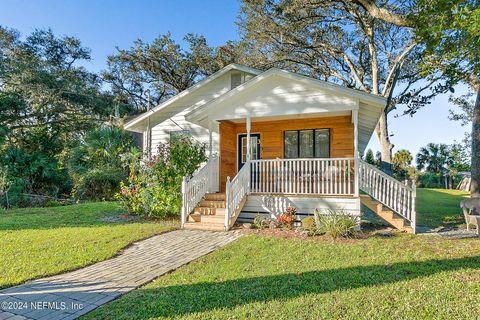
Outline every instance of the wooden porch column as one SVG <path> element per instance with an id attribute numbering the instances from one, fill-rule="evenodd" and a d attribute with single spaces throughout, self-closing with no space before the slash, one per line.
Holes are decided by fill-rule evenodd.
<path id="1" fill-rule="evenodd" d="M 247 140 L 247 161 L 251 160 L 251 145 L 250 138 L 251 124 L 251 120 L 250 116 L 247 116 L 246 121 Z"/>
<path id="2" fill-rule="evenodd" d="M 209 121 L 209 151 L 208 164 L 209 162 L 208 169 L 209 188 L 209 192 L 211 193 L 215 192 L 214 187 L 214 182 L 212 178 L 213 174 L 213 170 L 216 170 L 212 167 L 213 165 L 213 160 L 212 162 L 213 154 L 213 121 Z"/>
<path id="3" fill-rule="evenodd" d="M 358 141 L 358 110 L 356 109 L 357 110 L 352 110 L 352 121 L 354 125 L 354 167 L 355 165 L 354 174 L 354 196 L 357 197 L 359 196 L 359 162 Z"/>

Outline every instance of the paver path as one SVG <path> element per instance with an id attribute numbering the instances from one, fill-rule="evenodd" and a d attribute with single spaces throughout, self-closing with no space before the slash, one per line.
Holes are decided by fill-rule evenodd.
<path id="1" fill-rule="evenodd" d="M 133 244 L 117 257 L 68 273 L 36 280 L 0 291 L 0 320 L 33 319 L 51 320 L 64 319 L 74 319 L 156 278 L 239 238 L 241 234 L 235 231 L 225 232 L 216 232 L 189 230 L 178 230 L 159 235 Z"/>

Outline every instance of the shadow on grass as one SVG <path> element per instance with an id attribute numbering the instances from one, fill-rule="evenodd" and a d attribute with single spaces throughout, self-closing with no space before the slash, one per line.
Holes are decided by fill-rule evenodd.
<path id="1" fill-rule="evenodd" d="M 480 269 L 480 256 L 447 260 L 430 260 L 418 262 L 407 262 L 384 265 L 377 265 L 363 266 L 307 272 L 292 273 L 277 275 L 256 277 L 223 281 L 169 286 L 157 288 L 145 287 L 101 309 L 102 313 L 96 316 L 102 317 L 119 316 L 126 318 L 141 315 L 146 318 L 157 317 L 178 317 L 189 314 L 210 311 L 214 309 L 233 308 L 250 303 L 259 302 L 266 303 L 272 300 L 296 298 L 308 294 L 320 294 L 340 290 L 344 290 L 388 284 L 400 281 L 410 280 L 433 275 L 437 273 L 467 268 Z"/>

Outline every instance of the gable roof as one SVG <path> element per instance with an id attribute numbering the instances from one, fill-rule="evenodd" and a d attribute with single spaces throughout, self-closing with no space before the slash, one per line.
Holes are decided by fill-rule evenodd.
<path id="1" fill-rule="evenodd" d="M 131 131 L 142 132 L 145 125 L 142 125 L 150 116 L 158 112 L 164 111 L 174 104 L 179 102 L 184 98 L 194 93 L 201 88 L 204 87 L 216 79 L 220 77 L 228 72 L 232 70 L 236 70 L 256 75 L 263 73 L 260 70 L 237 64 L 230 64 L 209 76 L 203 79 L 187 89 L 181 92 L 167 100 L 161 103 L 154 108 L 148 111 L 143 113 L 129 121 L 124 125 L 124 129 Z"/>
<path id="2" fill-rule="evenodd" d="M 383 97 L 358 90 L 349 88 L 336 84 L 320 80 L 285 70 L 275 68 L 271 68 L 257 76 L 222 95 L 191 111 L 185 116 L 188 121 L 197 121 L 217 105 L 222 102 L 232 97 L 238 93 L 246 90 L 267 79 L 275 75 L 293 80 L 298 81 L 324 89 L 336 94 L 341 94 L 354 99 L 383 108 L 385 107 L 387 99 Z"/>
<path id="3" fill-rule="evenodd" d="M 225 120 L 246 117 L 248 108 L 252 108 L 256 111 L 251 114 L 252 118 L 265 116 L 261 113 L 266 109 L 270 116 L 275 113 L 290 114 L 305 114 L 310 113 L 313 117 L 316 112 L 327 112 L 331 114 L 343 111 L 353 112 L 353 110 L 358 110 L 358 145 L 360 153 L 364 151 L 375 129 L 377 123 L 387 103 L 387 99 L 383 97 L 358 90 L 345 87 L 280 69 L 272 68 L 237 87 L 210 101 L 192 110 L 185 115 L 186 120 L 208 128 L 208 120 Z M 317 102 L 307 109 L 306 104 L 288 105 L 281 110 L 272 110 L 264 105 L 276 102 L 265 103 L 265 99 L 254 90 L 268 83 L 268 79 L 281 82 L 278 77 L 291 83 L 300 83 L 326 93 L 330 96 L 337 98 L 337 101 L 327 101 L 323 103 Z M 257 100 L 248 102 L 248 92 L 252 92 L 252 96 Z M 266 93 L 272 97 L 272 92 Z M 264 107 L 259 107 L 263 103 Z M 256 107 L 252 107 L 254 103 Z M 273 82 L 274 87 L 276 82 Z"/>

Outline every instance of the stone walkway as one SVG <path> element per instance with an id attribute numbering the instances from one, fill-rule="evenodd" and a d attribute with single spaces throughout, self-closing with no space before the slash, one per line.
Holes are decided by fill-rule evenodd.
<path id="1" fill-rule="evenodd" d="M 36 280 L 0 291 L 0 320 L 33 319 L 51 320 L 64 319 L 74 319 L 162 275 L 213 251 L 239 238 L 241 234 L 235 231 L 225 232 L 216 232 L 185 230 L 179 230 L 160 235 L 135 243 L 116 257 L 72 272 Z"/>

